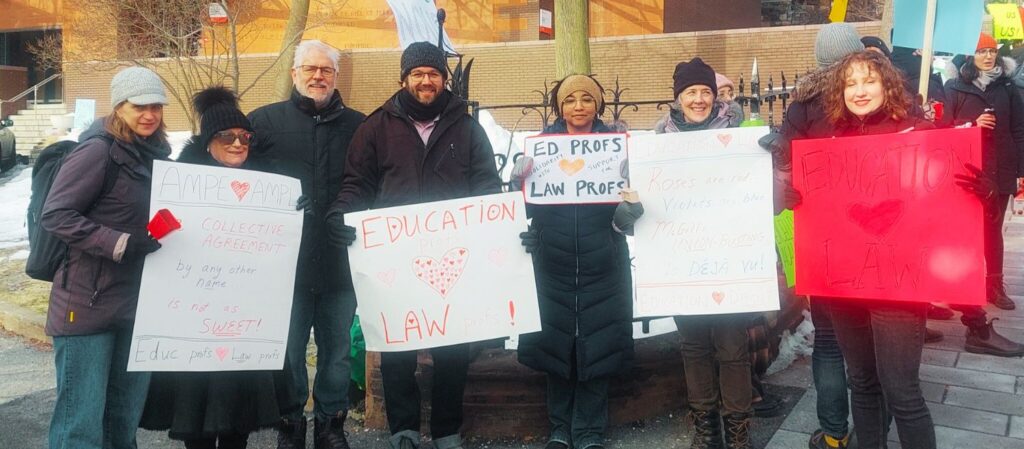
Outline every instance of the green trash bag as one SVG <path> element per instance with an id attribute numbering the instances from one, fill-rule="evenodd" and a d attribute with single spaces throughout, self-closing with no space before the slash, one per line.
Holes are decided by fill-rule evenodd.
<path id="1" fill-rule="evenodd" d="M 350 332 L 351 340 L 350 358 L 351 356 L 351 380 L 358 386 L 360 390 L 366 391 L 366 348 L 360 322 L 358 315 L 354 317 L 352 326 Z"/>

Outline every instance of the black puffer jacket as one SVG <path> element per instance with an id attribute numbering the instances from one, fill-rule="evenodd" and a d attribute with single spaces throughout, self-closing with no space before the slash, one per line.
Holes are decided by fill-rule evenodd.
<path id="1" fill-rule="evenodd" d="M 366 116 L 345 106 L 336 90 L 329 104 L 321 110 L 316 109 L 313 101 L 294 90 L 289 100 L 268 105 L 255 110 L 248 115 L 257 138 L 250 154 L 262 160 L 276 173 L 300 179 L 303 194 L 309 197 L 313 204 L 314 214 L 304 219 L 295 286 L 296 290 L 305 289 L 315 293 L 352 289 L 346 252 L 326 245 L 325 217 L 328 207 L 340 190 L 349 144 L 357 128 Z"/>
<path id="2" fill-rule="evenodd" d="M 568 379 L 575 373 L 581 381 L 611 376 L 625 368 L 633 353 L 632 326 L 632 289 L 629 254 L 624 236 L 614 231 L 610 225 L 616 205 L 552 205 L 528 207 L 528 212 L 532 217 L 532 226 L 540 235 L 540 250 L 534 260 L 542 327 L 542 332 L 521 335 L 518 352 L 519 361 L 529 367 Z M 544 131 L 547 135 L 567 133 L 564 121 L 560 120 Z M 594 132 L 612 132 L 599 121 L 594 124 Z"/>
<path id="3" fill-rule="evenodd" d="M 986 173 L 997 176 L 1000 194 L 1015 194 L 1017 189 L 1016 181 L 1024 172 L 1024 104 L 1008 76 L 1004 75 L 990 83 L 984 92 L 974 85 L 959 78 L 949 80 L 946 84 L 946 92 L 947 100 L 940 126 L 956 126 L 975 121 L 988 108 L 993 108 L 996 119 L 996 127 L 993 131 L 983 130 L 982 168 Z"/>

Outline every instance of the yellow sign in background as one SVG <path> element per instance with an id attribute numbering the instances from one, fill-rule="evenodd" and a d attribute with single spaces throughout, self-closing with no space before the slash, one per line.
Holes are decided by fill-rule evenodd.
<path id="1" fill-rule="evenodd" d="M 1008 4 L 988 4 L 987 8 L 993 19 L 994 38 L 998 40 L 1015 40 L 1024 39 L 1024 31 L 1018 6 L 1013 2 Z"/>

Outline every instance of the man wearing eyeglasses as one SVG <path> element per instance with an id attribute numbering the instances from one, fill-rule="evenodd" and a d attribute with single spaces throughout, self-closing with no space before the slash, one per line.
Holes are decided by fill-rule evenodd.
<path id="1" fill-rule="evenodd" d="M 347 246 L 355 240 L 355 229 L 344 224 L 341 216 L 346 212 L 413 204 L 496 193 L 501 191 L 491 146 L 483 128 L 468 114 L 466 102 L 445 88 L 448 72 L 445 52 L 428 42 L 417 42 L 407 47 L 401 58 L 401 88 L 368 118 L 359 128 L 354 137 L 341 190 L 327 217 L 329 237 L 334 245 Z M 469 345 L 461 344 L 430 349 L 433 362 L 430 432 L 436 449 L 463 449 L 459 432 L 463 419 L 462 401 L 470 358 Z M 417 351 L 381 353 L 381 370 L 391 447 L 395 449 L 414 449 L 420 445 L 420 393 L 414 374 L 417 367 Z M 360 298 L 372 302 L 375 298 Z"/>
<path id="2" fill-rule="evenodd" d="M 343 428 L 348 406 L 350 331 L 355 309 L 355 299 L 348 267 L 347 252 L 324 244 L 326 240 L 325 218 L 328 207 L 339 191 L 349 145 L 357 127 L 365 118 L 364 114 L 346 107 L 336 87 L 339 51 L 317 40 L 308 40 L 297 46 L 291 74 L 294 86 L 290 99 L 255 109 L 249 117 L 257 137 L 252 151 L 266 158 L 275 172 L 300 179 L 303 194 L 311 200 L 312 214 L 305 217 L 296 276 L 285 366 L 285 373 L 294 387 L 292 396 L 282 408 L 282 420 L 278 436 L 278 449 L 305 448 L 306 424 L 303 409 L 309 395 L 305 353 L 312 327 L 317 347 L 317 365 L 313 388 L 315 449 L 349 449 Z"/>

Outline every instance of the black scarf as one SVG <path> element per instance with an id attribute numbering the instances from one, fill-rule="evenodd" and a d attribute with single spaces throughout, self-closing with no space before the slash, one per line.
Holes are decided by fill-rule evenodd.
<path id="1" fill-rule="evenodd" d="M 447 89 L 442 89 L 441 92 L 431 104 L 425 105 L 419 102 L 408 90 L 403 88 L 400 91 L 396 99 L 401 110 L 408 114 L 411 119 L 420 122 L 429 122 L 440 116 L 447 106 L 451 95 Z"/>
<path id="2" fill-rule="evenodd" d="M 144 165 L 152 172 L 153 160 L 167 160 L 171 152 L 169 145 L 159 139 L 152 137 L 145 139 L 136 136 L 133 143 L 133 147 L 138 151 Z"/>

